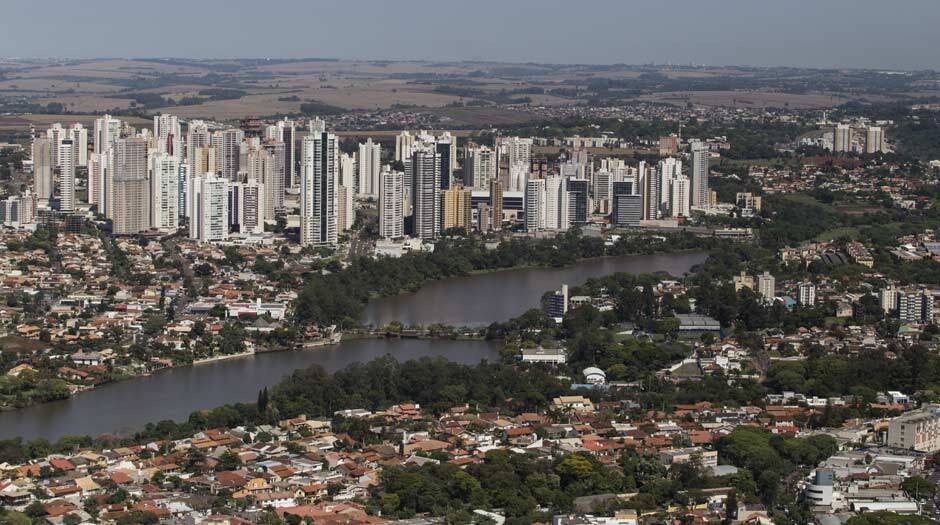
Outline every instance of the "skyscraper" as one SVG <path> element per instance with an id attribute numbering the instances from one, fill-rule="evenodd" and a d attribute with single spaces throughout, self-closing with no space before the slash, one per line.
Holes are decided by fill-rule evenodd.
<path id="1" fill-rule="evenodd" d="M 303 159 L 301 194 L 300 227 L 301 245 L 328 246 L 336 245 L 338 241 L 336 200 L 338 142 L 335 135 L 324 131 L 307 136 L 303 141 L 302 155 Z"/>
<path id="2" fill-rule="evenodd" d="M 182 135 L 178 117 L 167 114 L 162 114 L 153 116 L 153 129 L 156 146 L 157 151 L 167 153 L 172 155 L 181 156 Z"/>
<path id="3" fill-rule="evenodd" d="M 531 179 L 526 182 L 525 201 L 525 223 L 526 231 L 532 232 L 542 230 L 546 228 L 546 183 L 545 179 Z"/>
<path id="4" fill-rule="evenodd" d="M 471 191 L 460 186 L 456 186 L 442 191 L 443 205 L 442 218 L 442 229 L 446 230 L 454 228 L 463 228 L 467 233 L 470 230 L 472 221 L 471 208 Z"/>
<path id="5" fill-rule="evenodd" d="M 633 183 L 630 181 L 618 181 L 613 183 L 612 194 L 612 209 L 611 218 L 613 223 L 619 226 L 638 227 L 642 218 L 642 196 L 633 192 Z"/>
<path id="6" fill-rule="evenodd" d="M 407 130 L 402 132 L 396 136 L 395 155 L 395 160 L 403 162 L 406 158 L 410 158 L 416 138 Z"/>
<path id="7" fill-rule="evenodd" d="M 110 193 L 111 201 L 108 206 L 112 209 L 113 233 L 117 235 L 137 234 L 148 229 L 150 225 L 150 188 L 147 171 L 147 140 L 140 138 L 119 138 L 114 145 L 113 189 Z"/>
<path id="8" fill-rule="evenodd" d="M 255 180 L 250 180 L 243 183 L 236 183 L 230 190 L 234 193 L 235 213 L 233 223 L 238 225 L 238 231 L 242 234 L 260 234 L 264 232 L 264 223 L 265 193 L 263 184 Z M 232 216 L 232 210 L 229 210 L 229 215 Z"/>
<path id="9" fill-rule="evenodd" d="M 108 185 L 110 181 L 109 177 L 110 169 L 110 155 L 106 153 L 93 153 L 89 156 L 88 171 L 87 190 L 89 203 L 97 206 L 97 212 L 107 216 L 108 212 L 106 208 Z"/>
<path id="10" fill-rule="evenodd" d="M 85 167 L 88 163 L 88 130 L 83 127 L 81 123 L 76 123 L 69 129 L 69 136 L 73 143 L 74 167 Z"/>
<path id="11" fill-rule="evenodd" d="M 59 171 L 60 175 L 59 180 L 60 210 L 64 212 L 71 212 L 75 210 L 75 161 L 76 155 L 74 151 L 74 145 L 72 139 L 63 139 L 59 144 L 58 150 L 60 158 Z"/>
<path id="12" fill-rule="evenodd" d="M 277 122 L 277 141 L 282 142 L 284 145 L 284 183 L 285 187 L 296 188 L 300 185 L 296 172 L 296 129 L 293 120 L 282 120 Z"/>
<path id="13" fill-rule="evenodd" d="M 221 154 L 221 167 L 222 177 L 229 181 L 236 181 L 238 178 L 238 173 L 240 169 L 240 156 L 241 144 L 244 138 L 244 131 L 237 129 L 227 129 L 222 133 Z"/>
<path id="14" fill-rule="evenodd" d="M 266 154 L 261 157 L 262 167 L 261 172 L 263 177 L 258 181 L 264 185 L 265 204 L 264 209 L 264 218 L 273 220 L 277 214 L 284 211 L 285 188 L 288 181 L 288 167 L 286 161 L 288 157 L 286 152 L 287 144 L 283 142 L 264 143 L 263 148 Z"/>
<path id="15" fill-rule="evenodd" d="M 553 175 L 546 178 L 546 186 L 545 225 L 546 229 L 564 231 L 570 227 L 567 184 L 568 180 L 559 175 Z"/>
<path id="16" fill-rule="evenodd" d="M 338 232 L 342 233 L 352 228 L 355 218 L 355 195 L 352 187 L 339 184 L 336 187 L 336 194 L 337 226 Z"/>
<path id="17" fill-rule="evenodd" d="M 571 223 L 582 224 L 587 223 L 589 208 L 588 179 L 567 179 L 568 205 L 568 215 Z"/>
<path id="18" fill-rule="evenodd" d="M 491 227 L 494 231 L 498 231 L 502 229 L 503 215 L 503 189 L 501 181 L 497 179 L 490 180 L 489 189 L 490 198 L 489 202 L 492 214 L 492 220 Z"/>
<path id="19" fill-rule="evenodd" d="M 187 163 L 190 165 L 191 176 L 201 176 L 205 171 L 207 160 L 204 155 L 205 150 L 203 148 L 208 148 L 211 144 L 211 139 L 207 124 L 200 120 L 194 120 L 189 122 L 187 131 L 186 146 Z"/>
<path id="20" fill-rule="evenodd" d="M 404 174 L 398 171 L 394 171 L 385 167 L 380 176 L 379 217 L 379 236 L 386 239 L 400 238 L 404 236 L 404 226 L 403 222 L 404 216 Z"/>
<path id="21" fill-rule="evenodd" d="M 702 142 L 693 142 L 691 147 L 692 153 L 691 180 L 691 205 L 694 207 L 707 207 L 708 203 L 708 164 L 709 154 L 707 145 Z"/>
<path id="22" fill-rule="evenodd" d="M 51 140 L 45 136 L 35 137 L 32 146 L 33 173 L 34 185 L 34 191 L 38 200 L 47 201 L 52 198 L 54 184 Z"/>
<path id="23" fill-rule="evenodd" d="M 596 210 L 597 209 L 600 213 L 605 214 L 609 212 L 612 206 L 611 201 L 612 197 L 613 185 L 615 182 L 614 177 L 612 172 L 606 169 L 599 169 L 594 175 L 593 191 Z"/>
<path id="24" fill-rule="evenodd" d="M 190 238 L 203 242 L 224 241 L 228 239 L 229 221 L 228 203 L 229 205 L 228 179 L 208 174 L 202 177 L 193 178 L 191 182 L 190 198 L 193 213 L 190 219 Z"/>
<path id="25" fill-rule="evenodd" d="M 69 137 L 66 129 L 62 127 L 61 123 L 53 123 L 46 132 L 47 137 L 50 141 L 52 152 L 52 160 L 54 168 L 59 168 L 62 163 L 62 155 L 60 149 L 61 142 Z"/>
<path id="26" fill-rule="evenodd" d="M 379 179 L 381 172 L 381 148 L 380 144 L 374 143 L 370 137 L 365 143 L 360 143 L 358 147 L 358 155 L 356 160 L 356 164 L 358 172 L 358 195 L 373 198 L 378 196 L 380 183 Z"/>
<path id="27" fill-rule="evenodd" d="M 879 153 L 884 151 L 884 133 L 881 127 L 873 126 L 869 126 L 866 131 L 866 136 L 865 153 L 870 154 Z"/>
<path id="28" fill-rule="evenodd" d="M 670 198 L 668 207 L 669 217 L 691 217 L 690 199 L 691 183 L 688 177 L 682 176 L 671 181 L 670 186 Z"/>
<path id="29" fill-rule="evenodd" d="M 475 146 L 473 147 L 467 147 L 465 152 L 464 173 L 464 180 L 466 185 L 475 189 L 482 190 L 488 188 L 489 181 L 495 179 L 497 175 L 496 153 L 490 148 L 486 146 Z"/>
<path id="30" fill-rule="evenodd" d="M 120 120 L 113 118 L 110 115 L 107 114 L 95 120 L 94 131 L 94 153 L 105 153 L 109 151 L 120 137 L 122 123 Z"/>
<path id="31" fill-rule="evenodd" d="M 412 208 L 413 212 L 413 235 L 424 240 L 429 240 L 437 238 L 440 232 L 441 218 L 440 156 L 437 152 L 435 147 L 418 147 L 412 153 L 410 166 Z"/>
<path id="32" fill-rule="evenodd" d="M 171 233 L 176 231 L 179 226 L 179 161 L 177 156 L 167 152 L 155 153 L 151 158 L 151 227 L 164 232 Z"/>

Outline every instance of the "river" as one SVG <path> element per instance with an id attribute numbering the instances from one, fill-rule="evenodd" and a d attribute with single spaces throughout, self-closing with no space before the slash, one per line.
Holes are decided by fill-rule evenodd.
<path id="1" fill-rule="evenodd" d="M 183 420 L 193 411 L 240 401 L 253 401 L 261 387 L 273 385 L 296 369 L 318 364 L 333 372 L 355 362 L 365 362 L 390 353 L 401 361 L 427 356 L 442 356 L 457 362 L 472 364 L 497 357 L 497 345 L 488 342 L 398 339 L 367 339 L 342 342 L 337 345 L 302 351 L 271 353 L 161 371 L 149 376 L 106 385 L 65 400 L 0 413 L 0 440 L 18 436 L 28 440 L 39 438 L 54 440 L 64 435 L 130 434 L 147 423 L 166 419 Z M 569 268 L 511 270 L 438 281 L 426 285 L 417 293 L 373 300 L 364 312 L 363 323 L 380 325 L 396 319 L 408 324 L 442 323 L 469 326 L 505 320 L 537 306 L 542 294 L 563 284 L 578 285 L 590 278 L 617 272 L 644 272 L 665 271 L 678 277 L 706 258 L 702 252 L 661 255 L 615 257 L 583 261 Z"/>

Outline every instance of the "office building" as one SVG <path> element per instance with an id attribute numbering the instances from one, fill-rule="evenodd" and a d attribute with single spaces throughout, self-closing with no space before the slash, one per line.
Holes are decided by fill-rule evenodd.
<path id="1" fill-rule="evenodd" d="M 151 227 L 165 233 L 173 233 L 179 228 L 179 161 L 177 156 L 167 152 L 153 154 L 151 158 Z"/>
<path id="2" fill-rule="evenodd" d="M 469 232 L 472 224 L 471 203 L 471 191 L 460 186 L 456 186 L 442 191 L 443 206 L 442 209 L 442 230 L 445 231 L 454 228 L 462 228 L 465 232 Z"/>
<path id="3" fill-rule="evenodd" d="M 356 165 L 358 173 L 358 188 L 357 195 L 365 197 L 374 198 L 378 196 L 379 192 L 381 169 L 381 148 L 380 144 L 373 142 L 370 137 L 365 143 L 359 144 Z"/>
<path id="4" fill-rule="evenodd" d="M 413 225 L 413 236 L 426 240 L 436 239 L 440 234 L 441 217 L 440 156 L 435 147 L 417 147 L 412 153 L 410 165 L 411 194 Z"/>
<path id="5" fill-rule="evenodd" d="M 766 271 L 759 275 L 757 279 L 758 294 L 767 302 L 772 302 L 775 297 L 775 277 Z"/>
<path id="6" fill-rule="evenodd" d="M 300 224 L 301 244 L 315 246 L 335 246 L 338 241 L 337 206 L 336 191 L 337 179 L 338 143 L 336 135 L 323 131 L 304 137 L 302 151 L 302 171 Z"/>
<path id="7" fill-rule="evenodd" d="M 642 196 L 633 192 L 633 183 L 629 181 L 618 181 L 613 183 L 612 188 L 612 203 L 611 222 L 617 226 L 626 227 L 639 227 L 642 216 L 642 209 L 643 205 Z"/>
<path id="8" fill-rule="evenodd" d="M 114 143 L 112 184 L 113 188 L 108 195 L 109 200 L 107 207 L 111 210 L 112 230 L 115 235 L 131 235 L 146 231 L 150 226 L 150 188 L 147 164 L 148 142 L 142 138 L 121 138 Z"/>
<path id="9" fill-rule="evenodd" d="M 691 207 L 708 207 L 708 173 L 709 153 L 707 145 L 702 142 L 694 142 L 691 148 L 692 152 L 691 169 Z"/>
<path id="10" fill-rule="evenodd" d="M 525 225 L 526 231 L 532 232 L 546 229 L 546 181 L 543 179 L 532 179 L 527 181 L 525 195 Z"/>
<path id="11" fill-rule="evenodd" d="M 284 157 L 284 186 L 291 188 L 297 188 L 300 184 L 296 166 L 297 165 L 296 152 L 296 130 L 295 123 L 291 120 L 279 120 L 276 125 L 276 141 L 284 145 L 283 153 Z"/>
<path id="12" fill-rule="evenodd" d="M 32 145 L 33 175 L 34 182 L 33 187 L 37 200 L 44 202 L 48 202 L 53 196 L 54 185 L 52 149 L 51 140 L 46 137 L 41 136 L 35 138 Z"/>
<path id="13" fill-rule="evenodd" d="M 568 206 L 568 215 L 569 219 L 572 224 L 586 224 L 589 212 L 589 181 L 586 179 L 567 179 Z"/>
<path id="14" fill-rule="evenodd" d="M 449 132 L 445 132 L 435 140 L 435 147 L 439 157 L 440 166 L 439 170 L 440 186 L 442 190 L 451 188 L 453 184 L 453 173 L 456 167 L 456 137 L 451 136 Z"/>
<path id="15" fill-rule="evenodd" d="M 380 175 L 379 216 L 379 236 L 385 239 L 396 239 L 404 236 L 404 173 L 390 169 L 387 165 Z"/>

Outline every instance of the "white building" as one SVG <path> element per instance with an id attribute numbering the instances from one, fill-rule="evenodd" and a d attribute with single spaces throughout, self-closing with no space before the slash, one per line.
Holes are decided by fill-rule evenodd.
<path id="1" fill-rule="evenodd" d="M 416 148 L 412 155 L 410 166 L 411 172 L 412 204 L 414 227 L 413 236 L 426 240 L 436 239 L 440 233 L 442 210 L 440 175 L 440 155 L 436 150 L 429 148 Z"/>
<path id="2" fill-rule="evenodd" d="M 393 171 L 386 165 L 380 176 L 379 215 L 379 236 L 384 239 L 395 239 L 404 237 L 404 173 L 397 171 Z"/>
<path id="3" fill-rule="evenodd" d="M 190 197 L 193 212 L 190 222 L 190 238 L 203 242 L 224 241 L 228 239 L 229 199 L 228 185 L 229 181 L 225 178 L 209 175 L 193 178 L 191 186 Z"/>
<path id="4" fill-rule="evenodd" d="M 775 277 L 766 271 L 757 277 L 758 293 L 765 301 L 772 301 L 775 297 Z"/>
<path id="5" fill-rule="evenodd" d="M 549 230 L 555 230 L 562 231 L 566 230 L 570 227 L 568 195 L 567 186 L 567 180 L 561 176 L 550 176 L 545 179 L 545 228 Z"/>
<path id="6" fill-rule="evenodd" d="M 358 195 L 373 198 L 378 196 L 379 192 L 381 169 L 381 147 L 379 143 L 374 143 L 370 137 L 365 143 L 359 144 L 358 153 L 356 160 L 356 164 L 358 171 Z"/>
<path id="7" fill-rule="evenodd" d="M 164 232 L 171 233 L 176 231 L 179 226 L 179 162 L 178 157 L 169 153 L 156 153 L 151 158 L 151 194 L 152 198 L 151 207 L 151 227 Z"/>
<path id="8" fill-rule="evenodd" d="M 809 282 L 801 282 L 798 287 L 798 301 L 801 306 L 814 306 L 816 302 L 816 288 L 814 284 Z"/>
<path id="9" fill-rule="evenodd" d="M 470 187 L 477 190 L 484 190 L 488 189 L 489 182 L 497 177 L 497 156 L 494 150 L 486 146 L 466 147 L 464 166 L 464 179 L 466 186 Z"/>
<path id="10" fill-rule="evenodd" d="M 908 450 L 930 453 L 940 450 L 940 405 L 928 405 L 917 410 L 911 411 L 890 420 L 886 444 L 892 447 Z"/>
<path id="11" fill-rule="evenodd" d="M 688 177 L 682 176 L 671 180 L 669 184 L 670 192 L 670 196 L 668 206 L 670 217 L 691 217 L 690 196 L 692 184 Z"/>
<path id="12" fill-rule="evenodd" d="M 75 196 L 75 162 L 76 156 L 74 150 L 74 145 L 72 139 L 64 139 L 59 143 L 58 148 L 60 158 L 59 169 L 59 180 L 60 210 L 64 212 L 71 212 L 75 210 L 76 203 Z"/>
<path id="13" fill-rule="evenodd" d="M 545 179 L 532 179 L 527 181 L 525 195 L 525 223 L 526 231 L 532 232 L 546 229 L 546 183 Z"/>

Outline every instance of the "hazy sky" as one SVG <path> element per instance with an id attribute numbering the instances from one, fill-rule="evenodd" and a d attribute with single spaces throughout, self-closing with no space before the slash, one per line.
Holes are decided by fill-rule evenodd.
<path id="1" fill-rule="evenodd" d="M 530 61 L 560 63 L 674 63 L 914 69 L 940 68 L 940 0 L 613 0 L 145 0 L 2 0 L 0 10 L 0 55 L 27 57 L 309 57 L 401 59 Z"/>

